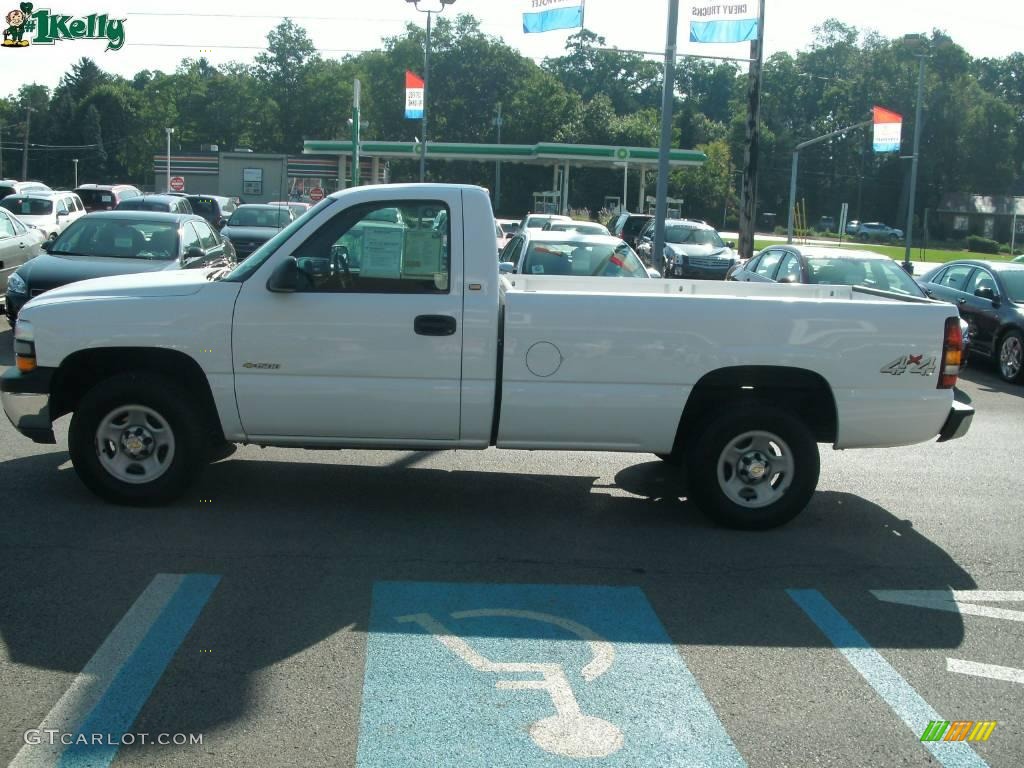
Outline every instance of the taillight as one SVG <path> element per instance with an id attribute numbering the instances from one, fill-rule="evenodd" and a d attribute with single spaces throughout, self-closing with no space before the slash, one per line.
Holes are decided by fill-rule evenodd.
<path id="1" fill-rule="evenodd" d="M 951 317 L 946 319 L 942 355 L 942 363 L 937 388 L 942 389 L 951 389 L 956 385 L 962 360 L 962 344 L 963 340 L 959 317 Z"/>

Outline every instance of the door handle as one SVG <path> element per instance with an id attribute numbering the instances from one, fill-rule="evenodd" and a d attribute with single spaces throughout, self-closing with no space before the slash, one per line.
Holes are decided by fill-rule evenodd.
<path id="1" fill-rule="evenodd" d="M 415 318 L 414 323 L 414 330 L 417 335 L 432 336 L 449 336 L 455 334 L 457 326 L 456 320 L 454 317 L 443 315 L 420 315 Z"/>

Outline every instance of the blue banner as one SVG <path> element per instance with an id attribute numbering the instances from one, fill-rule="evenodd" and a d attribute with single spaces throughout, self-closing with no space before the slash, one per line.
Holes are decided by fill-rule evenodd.
<path id="1" fill-rule="evenodd" d="M 733 43 L 749 41 L 758 39 L 758 22 L 757 18 L 747 19 L 709 21 L 700 22 L 696 21 L 691 22 L 690 29 L 690 42 L 703 43 Z"/>
<path id="2" fill-rule="evenodd" d="M 523 14 L 523 33 L 540 33 L 554 30 L 579 28 L 583 27 L 584 11 L 584 6 L 582 2 L 575 6 L 565 7 L 560 3 L 546 3 L 541 0 L 533 3 L 533 7 L 541 7 L 547 4 L 557 4 L 561 6 L 538 12 L 528 12 Z"/>

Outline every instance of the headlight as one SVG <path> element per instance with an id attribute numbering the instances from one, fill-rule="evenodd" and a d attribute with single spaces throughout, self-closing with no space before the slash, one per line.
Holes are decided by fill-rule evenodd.
<path id="1" fill-rule="evenodd" d="M 7 292 L 20 295 L 28 295 L 28 286 L 22 277 L 16 272 L 9 277 L 7 285 Z"/>

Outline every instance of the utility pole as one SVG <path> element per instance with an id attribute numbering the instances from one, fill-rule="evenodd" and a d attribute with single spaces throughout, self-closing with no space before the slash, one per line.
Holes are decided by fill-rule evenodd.
<path id="1" fill-rule="evenodd" d="M 424 78 L 424 94 L 422 128 L 422 151 L 420 159 L 420 182 L 425 183 L 428 134 L 428 101 L 430 70 L 430 56 L 432 44 L 432 12 L 428 11 L 427 15 Z"/>
<path id="2" fill-rule="evenodd" d="M 31 113 L 35 110 L 31 107 L 26 107 L 26 123 L 24 135 L 23 151 L 21 175 L 21 181 L 28 181 L 27 171 L 28 165 L 28 153 L 29 141 L 30 123 Z"/>
<path id="3" fill-rule="evenodd" d="M 361 83 L 359 79 L 354 79 L 353 104 L 353 115 L 351 120 L 352 154 L 352 187 L 360 185 L 361 166 L 360 145 Z M 372 183 L 378 183 L 375 178 Z"/>
<path id="4" fill-rule="evenodd" d="M 167 141 L 166 162 L 166 192 L 170 192 L 171 166 L 171 136 L 175 130 L 172 126 L 165 128 Z"/>
<path id="5" fill-rule="evenodd" d="M 654 249 L 651 255 L 652 264 L 662 264 L 665 245 L 665 222 L 667 214 L 667 202 L 670 167 L 670 155 L 672 139 L 672 116 L 674 100 L 674 86 L 679 8 L 679 0 L 669 0 L 669 8 L 665 55 L 658 175 L 656 188 L 655 231 Z M 624 196 L 622 204 L 624 210 L 628 210 L 628 205 Z"/>
<path id="6" fill-rule="evenodd" d="M 747 144 L 744 159 L 744 180 L 741 199 L 739 223 L 739 250 L 741 258 L 748 259 L 753 255 L 759 164 L 759 118 L 761 95 L 761 80 L 764 46 L 765 0 L 759 0 L 758 33 L 757 39 L 751 41 L 748 86 L 748 114 L 746 130 Z"/>
<path id="7" fill-rule="evenodd" d="M 919 72 L 914 135 L 908 211 L 907 215 L 904 269 L 912 275 L 911 254 L 914 212 L 916 199 L 916 189 L 918 168 L 922 111 L 923 91 L 926 54 L 920 54 Z"/>
<path id="8" fill-rule="evenodd" d="M 495 178 L 495 210 L 500 210 L 501 206 L 501 160 L 496 161 Z M 501 131 L 503 125 L 502 108 L 502 103 L 499 101 L 496 106 L 496 116 L 492 121 L 497 129 L 497 144 L 502 144 Z"/>
<path id="9" fill-rule="evenodd" d="M 0 124 L 0 179 L 4 178 L 3 171 L 3 147 L 2 134 L 4 125 Z"/>

